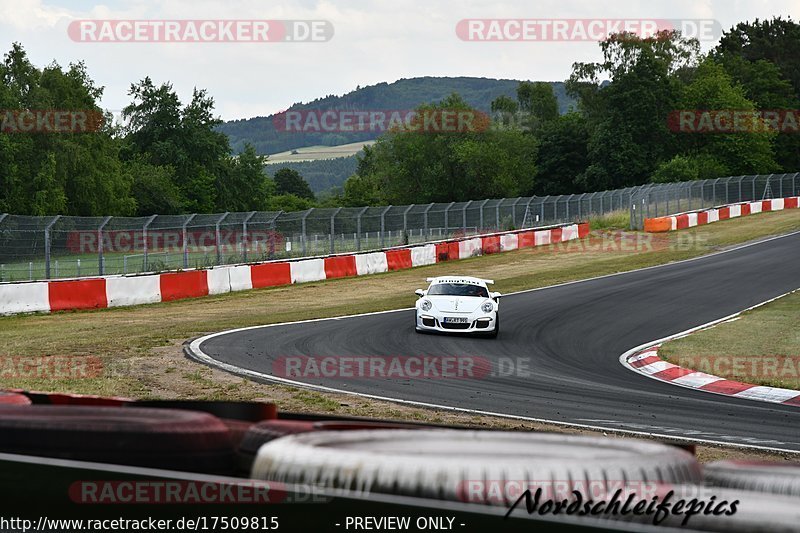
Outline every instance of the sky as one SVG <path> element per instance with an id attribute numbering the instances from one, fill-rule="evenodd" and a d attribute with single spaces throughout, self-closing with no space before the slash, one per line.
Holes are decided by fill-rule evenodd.
<path id="1" fill-rule="evenodd" d="M 217 113 L 225 120 L 264 116 L 286 109 L 291 104 L 333 94 L 340 95 L 362 86 L 420 76 L 467 76 L 561 82 L 570 75 L 572 63 L 601 60 L 598 44 L 588 39 L 506 41 L 464 40 L 455 29 L 462 19 L 483 19 L 484 31 L 472 35 L 485 36 L 491 27 L 487 19 L 558 20 L 574 25 L 574 19 L 602 21 L 628 20 L 715 21 L 725 30 L 738 22 L 780 15 L 800 19 L 800 0 L 538 0 L 534 1 L 414 0 L 224 0 L 164 0 L 160 2 L 137 0 L 96 2 L 87 0 L 0 0 L 0 30 L 4 54 L 14 41 L 22 43 L 32 61 L 40 68 L 54 61 L 63 66 L 83 60 L 96 84 L 105 87 L 101 106 L 115 112 L 130 103 L 129 86 L 149 75 L 156 83 L 170 82 L 184 102 L 190 99 L 194 87 L 206 89 L 215 100 Z M 321 33 L 317 42 L 151 42 L 101 42 L 103 21 L 137 21 L 153 30 L 153 22 L 181 20 L 206 21 L 250 21 L 316 21 L 333 34 Z M 714 46 L 714 38 L 700 41 L 704 51 Z M 502 23 L 507 35 L 515 35 L 513 26 Z M 250 36 L 245 28 L 240 35 L 243 40 Z M 69 31 L 81 27 L 87 32 Z"/>

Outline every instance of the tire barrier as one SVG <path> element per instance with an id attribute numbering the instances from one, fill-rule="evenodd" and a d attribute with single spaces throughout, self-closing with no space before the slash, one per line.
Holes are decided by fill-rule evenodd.
<path id="1" fill-rule="evenodd" d="M 648 218 L 644 219 L 644 232 L 666 232 L 689 228 L 728 219 L 735 218 L 768 211 L 777 211 L 787 209 L 794 209 L 800 207 L 800 197 L 790 197 L 735 204 L 704 210 L 678 214 L 664 217 Z"/>
<path id="2" fill-rule="evenodd" d="M 800 497 L 800 463 L 757 461 L 724 460 L 710 463 L 704 466 L 705 479 L 709 485 L 753 491 Z"/>
<path id="3" fill-rule="evenodd" d="M 326 488 L 412 496 L 506 506 L 517 498 L 506 491 L 494 492 L 484 483 L 488 480 L 526 483 L 566 481 L 589 485 L 604 480 L 615 480 L 627 487 L 643 483 L 696 483 L 701 481 L 701 469 L 693 456 L 683 450 L 653 442 L 541 433 L 434 429 L 384 430 L 303 433 L 269 441 L 260 448 L 253 464 L 252 477 L 259 480 L 306 483 L 312 480 Z"/>
<path id="4" fill-rule="evenodd" d="M 4 406 L 15 405 L 31 405 L 32 403 L 30 399 L 24 395 L 16 393 L 0 391 L 0 405 Z"/>
<path id="5" fill-rule="evenodd" d="M 0 452 L 46 457 L 214 474 L 231 474 L 233 470 L 233 447 L 227 427 L 216 417 L 201 412 L 165 409 L 40 405 L 33 405 L 23 408 L 16 406 L 0 406 Z"/>
<path id="6" fill-rule="evenodd" d="M 373 252 L 288 261 L 216 267 L 204 270 L 191 270 L 140 275 L 104 277 L 44 282 L 0 283 L 0 315 L 36 312 L 79 310 L 157 303 L 258 288 L 270 287 L 387 272 L 489 254 L 583 238 L 589 234 L 589 223 L 583 223 L 535 230 L 519 230 Z"/>
<path id="7" fill-rule="evenodd" d="M 416 429 L 410 424 L 370 421 L 324 420 L 320 421 L 308 420 L 282 420 L 270 420 L 250 426 L 240 442 L 237 451 L 237 463 L 241 474 L 248 475 L 251 471 L 254 460 L 261 446 L 276 439 L 290 435 L 320 431 L 342 431 L 388 429 Z"/>

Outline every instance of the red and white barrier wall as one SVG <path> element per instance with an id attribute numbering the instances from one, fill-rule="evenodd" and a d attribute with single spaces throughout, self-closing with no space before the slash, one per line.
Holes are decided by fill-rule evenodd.
<path id="1" fill-rule="evenodd" d="M 589 223 L 548 228 L 514 231 L 357 254 L 331 256 L 290 261 L 241 265 L 221 266 L 205 270 L 189 270 L 146 275 L 112 276 L 84 279 L 0 284 L 0 315 L 23 313 L 102 308 L 155 303 L 237 291 L 393 271 L 442 262 L 583 238 L 589 234 Z"/>
<path id="2" fill-rule="evenodd" d="M 645 219 L 643 229 L 647 232 L 662 232 L 678 230 L 707 224 L 719 221 L 763 212 L 797 208 L 800 207 L 800 197 L 790 197 L 733 204 L 716 208 L 673 215 L 669 216 Z"/>

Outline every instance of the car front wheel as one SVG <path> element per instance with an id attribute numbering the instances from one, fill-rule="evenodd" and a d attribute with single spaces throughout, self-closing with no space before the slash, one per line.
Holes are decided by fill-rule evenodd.
<path id="1" fill-rule="evenodd" d="M 497 313 L 495 319 L 495 327 L 493 331 L 488 336 L 491 338 L 495 338 L 498 336 L 500 329 L 500 324 L 499 313 Z"/>

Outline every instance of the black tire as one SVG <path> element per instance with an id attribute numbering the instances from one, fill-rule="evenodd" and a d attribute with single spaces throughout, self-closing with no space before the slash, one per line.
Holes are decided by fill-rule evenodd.
<path id="1" fill-rule="evenodd" d="M 0 405 L 0 451 L 8 453 L 184 471 L 229 475 L 233 473 L 234 450 L 228 428 L 217 417 L 201 412 L 166 409 L 37 405 L 25 407 Z"/>

